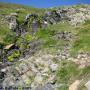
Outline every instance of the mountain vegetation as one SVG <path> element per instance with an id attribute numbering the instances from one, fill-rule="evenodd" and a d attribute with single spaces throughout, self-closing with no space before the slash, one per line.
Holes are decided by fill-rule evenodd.
<path id="1" fill-rule="evenodd" d="M 78 5 L 62 7 L 59 7 L 47 9 L 42 9 L 36 8 L 20 5 L 5 3 L 0 3 L 0 84 L 3 88 L 8 87 L 15 87 L 22 88 L 19 90 L 23 90 L 22 86 L 23 87 L 29 87 L 33 90 L 90 90 L 90 5 Z"/>

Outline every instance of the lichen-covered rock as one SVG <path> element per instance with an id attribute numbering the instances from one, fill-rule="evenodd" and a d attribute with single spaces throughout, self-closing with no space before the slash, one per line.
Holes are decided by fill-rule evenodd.
<path id="1" fill-rule="evenodd" d="M 73 37 L 73 34 L 71 32 L 67 32 L 63 31 L 65 32 L 60 32 L 56 33 L 54 37 L 57 39 L 61 39 L 70 41 Z"/>
<path id="2" fill-rule="evenodd" d="M 10 16 L 18 16 L 18 14 L 16 13 L 10 13 Z"/>
<path id="3" fill-rule="evenodd" d="M 46 53 L 45 55 L 40 52 L 41 53 L 38 53 L 31 57 L 27 58 L 27 60 L 25 59 L 19 61 L 15 64 L 11 66 L 6 66 L 8 67 L 1 69 L 4 70 L 5 68 L 5 74 L 6 74 L 3 82 L 1 83 L 3 83 L 3 87 L 7 86 L 7 87 L 11 86 L 15 85 L 13 86 L 26 85 L 24 86 L 31 85 L 33 89 L 34 87 L 35 89 L 35 85 L 39 86 L 38 85 L 40 84 L 44 85 L 46 81 L 47 82 L 53 83 L 54 81 L 54 76 L 49 73 L 50 71 L 49 65 L 52 64 L 50 65 L 54 65 L 53 60 L 52 62 L 53 56 L 49 54 L 47 55 Z M 56 67 L 55 66 L 54 71 L 56 71 L 57 64 Z M 46 80 L 49 78 L 50 81 Z M 9 83 L 8 81 L 10 80 L 11 82 Z"/>
<path id="4" fill-rule="evenodd" d="M 43 84 L 43 78 L 41 74 L 39 73 L 38 72 L 35 78 L 35 83 L 42 84 Z"/>
<path id="5" fill-rule="evenodd" d="M 43 86 L 38 86 L 34 89 L 37 90 L 55 90 L 55 89 L 52 84 L 46 83 L 48 84 L 46 84 Z"/>
<path id="6" fill-rule="evenodd" d="M 18 14 L 16 13 L 12 13 L 9 15 L 5 16 L 5 18 L 9 25 L 9 29 L 13 30 L 14 32 L 18 26 L 17 18 Z"/>
<path id="7" fill-rule="evenodd" d="M 88 81 L 85 85 L 87 89 L 88 90 L 90 90 L 90 81 Z"/>
<path id="8" fill-rule="evenodd" d="M 57 64 L 52 64 L 51 63 L 50 68 L 52 72 L 57 70 L 58 66 Z"/>
<path id="9" fill-rule="evenodd" d="M 17 27 L 17 23 L 14 21 L 10 23 L 9 29 L 13 30 L 14 32 Z"/>

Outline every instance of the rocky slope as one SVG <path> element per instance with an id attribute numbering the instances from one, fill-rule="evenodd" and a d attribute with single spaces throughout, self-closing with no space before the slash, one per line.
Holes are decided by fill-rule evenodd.
<path id="1" fill-rule="evenodd" d="M 38 9 L 26 7 L 24 6 L 14 5 L 16 9 L 13 8 L 12 5 L 5 4 L 1 3 L 0 6 L 0 26 L 1 24 L 0 31 L 0 84 L 3 88 L 8 87 L 8 88 L 13 87 L 13 88 L 18 87 L 19 89 L 22 88 L 30 88 L 30 90 L 82 90 L 89 90 L 90 88 L 90 35 L 90 5 L 78 5 L 67 7 L 60 8 L 44 9 Z"/>

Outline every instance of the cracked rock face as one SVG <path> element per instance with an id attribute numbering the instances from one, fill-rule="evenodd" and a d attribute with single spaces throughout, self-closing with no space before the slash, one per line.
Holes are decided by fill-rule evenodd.
<path id="1" fill-rule="evenodd" d="M 78 9 L 70 7 L 71 8 L 67 8 L 63 9 L 59 8 L 57 10 L 53 10 L 50 12 L 47 11 L 44 16 L 44 20 L 48 21 L 47 22 L 51 24 L 55 24 L 63 20 L 68 20 L 70 23 L 71 24 L 75 26 L 77 25 L 85 22 L 85 20 L 90 20 L 90 7 L 85 7 Z"/>
<path id="2" fill-rule="evenodd" d="M 51 60 L 55 57 L 53 55 L 47 54 L 43 54 L 39 53 L 34 56 L 30 57 L 26 60 L 27 59 L 24 59 L 15 63 L 15 64 L 11 66 L 8 66 L 5 68 L 1 70 L 4 71 L 5 75 L 6 74 L 4 79 L 2 83 L 3 85 L 3 87 L 16 86 L 20 86 L 18 85 L 25 86 L 29 85 L 33 88 L 32 89 L 36 87 L 38 87 L 34 90 L 39 90 L 38 88 L 41 88 L 37 86 L 42 85 L 42 89 L 41 90 L 54 90 L 52 86 L 52 84 L 45 84 L 47 83 L 51 83 L 55 82 L 54 79 L 55 81 L 55 77 L 54 72 L 57 70 L 58 64 L 53 64 L 55 63 Z M 52 74 L 51 72 L 52 70 Z"/>

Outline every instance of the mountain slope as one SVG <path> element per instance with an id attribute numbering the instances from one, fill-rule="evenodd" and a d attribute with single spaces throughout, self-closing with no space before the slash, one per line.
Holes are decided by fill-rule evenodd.
<path id="1" fill-rule="evenodd" d="M 3 87 L 11 87 L 9 86 L 15 87 L 22 88 L 23 86 L 33 88 L 31 89 L 40 90 L 72 90 L 72 87 L 76 87 L 80 90 L 86 90 L 86 84 L 90 79 L 90 5 L 78 5 L 67 7 L 60 8 L 44 9 L 38 9 L 30 7 L 20 5 L 12 4 L 8 4 L 0 3 L 0 85 Z M 77 81 L 79 85 L 75 84 Z"/>

